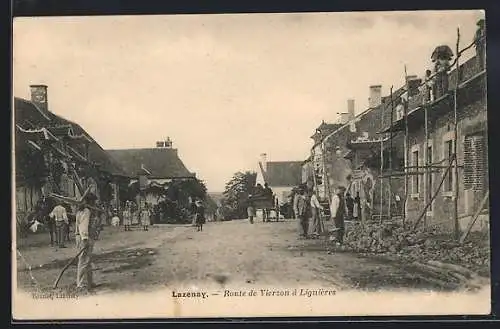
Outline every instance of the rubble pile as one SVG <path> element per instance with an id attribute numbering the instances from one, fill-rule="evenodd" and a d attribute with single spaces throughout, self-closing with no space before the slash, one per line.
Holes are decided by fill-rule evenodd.
<path id="1" fill-rule="evenodd" d="M 465 243 L 461 245 L 452 239 L 450 234 L 444 234 L 436 227 L 429 227 L 425 230 L 419 229 L 413 232 L 396 223 L 364 223 L 366 225 L 356 224 L 346 230 L 345 243 L 345 248 L 359 253 L 395 256 L 407 263 L 437 261 L 459 265 L 482 274 L 489 274 L 490 251 L 489 240 L 483 233 L 475 232 L 471 233 Z"/>

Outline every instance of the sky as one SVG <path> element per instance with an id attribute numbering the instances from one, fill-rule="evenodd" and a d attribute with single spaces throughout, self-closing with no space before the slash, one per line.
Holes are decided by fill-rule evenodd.
<path id="1" fill-rule="evenodd" d="M 183 15 L 62 17 L 15 18 L 13 33 L 13 96 L 30 99 L 29 84 L 48 84 L 49 110 L 80 124 L 105 149 L 140 148 L 155 147 L 155 142 L 170 137 L 185 165 L 206 183 L 209 191 L 223 191 L 225 184 L 236 171 L 257 170 L 260 153 L 267 153 L 268 161 L 300 161 L 306 159 L 312 146 L 310 137 L 321 121 L 336 122 L 338 112 L 347 112 L 347 99 L 355 99 L 356 115 L 368 107 L 369 85 L 382 84 L 382 95 L 388 95 L 391 85 L 397 90 L 404 82 L 404 65 L 410 74 L 422 75 L 431 66 L 430 55 L 437 45 L 446 44 L 455 49 L 458 27 L 461 35 L 461 48 L 472 42 L 478 18 L 484 18 L 484 11 L 421 11 L 417 12 L 385 12 Z M 474 55 L 470 50 L 463 59 Z"/>

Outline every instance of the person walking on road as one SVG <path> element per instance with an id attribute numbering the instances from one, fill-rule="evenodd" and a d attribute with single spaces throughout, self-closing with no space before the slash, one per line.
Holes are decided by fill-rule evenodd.
<path id="1" fill-rule="evenodd" d="M 304 239 L 308 237 L 309 220 L 307 214 L 308 207 L 307 206 L 307 197 L 306 199 L 304 188 L 301 188 L 297 196 L 296 203 L 296 212 L 298 220 L 299 226 L 299 238 L 303 238 Z"/>
<path id="2" fill-rule="evenodd" d="M 197 199 L 195 203 L 196 207 L 196 216 L 195 220 L 197 228 L 197 231 L 203 231 L 203 223 L 204 225 L 206 221 L 205 214 L 205 208 L 201 200 Z"/>
<path id="3" fill-rule="evenodd" d="M 92 253 L 95 239 L 97 234 L 96 219 L 87 205 L 93 205 L 95 200 L 89 197 L 86 199 L 86 203 L 79 206 L 76 216 L 75 231 L 75 238 L 77 249 L 80 250 L 85 249 L 78 257 L 77 275 L 76 282 L 78 290 L 87 290 L 94 287 L 92 268 Z"/>
<path id="4" fill-rule="evenodd" d="M 336 240 L 338 245 L 342 245 L 345 231 L 345 220 L 346 208 L 344 196 L 345 188 L 341 186 L 337 188 L 336 192 L 333 196 L 331 202 L 331 215 L 334 221 L 336 232 Z"/>
<path id="5" fill-rule="evenodd" d="M 249 197 L 247 209 L 247 213 L 249 220 L 250 224 L 252 224 L 254 223 L 254 219 L 256 215 L 256 212 L 252 198 L 252 195 L 249 196 Z"/>
<path id="6" fill-rule="evenodd" d="M 321 235 L 323 231 L 323 228 L 320 216 L 322 209 L 323 211 L 323 207 L 319 202 L 319 201 L 317 197 L 317 193 L 313 190 L 310 203 L 312 215 L 312 235 L 313 237 L 317 237 Z"/>
<path id="7" fill-rule="evenodd" d="M 59 248 L 66 248 L 64 243 L 66 236 L 66 232 L 68 225 L 69 227 L 69 222 L 66 209 L 62 204 L 57 204 L 49 215 L 50 218 L 55 221 L 56 237 L 56 242 Z"/>

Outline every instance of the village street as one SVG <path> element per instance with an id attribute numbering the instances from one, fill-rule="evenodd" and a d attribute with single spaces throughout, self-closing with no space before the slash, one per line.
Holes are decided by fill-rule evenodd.
<path id="1" fill-rule="evenodd" d="M 252 286 L 256 288 L 272 286 L 302 287 L 313 286 L 338 290 L 355 288 L 360 289 L 429 289 L 438 287 L 422 279 L 422 274 L 415 273 L 401 264 L 380 259 L 368 258 L 345 252 L 327 253 L 324 240 L 298 240 L 296 236 L 296 224 L 294 220 L 266 223 L 259 221 L 252 225 L 245 220 L 207 223 L 202 233 L 190 226 L 161 225 L 153 227 L 147 232 L 136 229 L 130 233 L 107 226 L 95 246 L 95 280 L 98 285 L 95 294 L 105 294 L 111 292 L 150 291 L 163 287 L 176 288 L 189 286 L 220 287 L 220 285 L 241 287 Z M 48 246 L 48 235 L 38 234 L 30 239 L 30 246 L 22 246 L 20 241 L 17 257 L 18 271 L 18 287 L 24 290 L 37 287 L 43 290 L 50 289 L 61 269 L 75 254 L 75 248 L 57 249 Z M 74 285 L 76 265 L 67 270 L 59 284 L 59 289 L 72 290 Z M 31 274 L 37 283 L 30 278 L 27 263 L 32 266 Z"/>

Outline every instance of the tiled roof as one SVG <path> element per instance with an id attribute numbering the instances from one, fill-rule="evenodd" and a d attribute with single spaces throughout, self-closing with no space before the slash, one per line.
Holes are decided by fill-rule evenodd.
<path id="1" fill-rule="evenodd" d="M 14 102 L 15 110 L 15 119 L 16 123 L 25 129 L 38 129 L 47 128 L 53 134 L 57 136 L 66 135 L 70 132 L 76 136 L 82 135 L 87 137 L 90 142 L 89 147 L 89 160 L 99 164 L 101 169 L 115 175 L 126 175 L 120 167 L 113 159 L 110 155 L 105 152 L 102 148 L 81 126 L 49 111 L 42 109 L 31 101 L 16 97 Z"/>
<path id="2" fill-rule="evenodd" d="M 266 173 L 267 183 L 272 187 L 298 186 L 301 182 L 302 176 L 302 161 L 282 161 L 280 162 L 267 162 L 266 169 Z"/>
<path id="3" fill-rule="evenodd" d="M 151 178 L 180 178 L 195 177 L 195 175 L 189 171 L 179 157 L 176 149 L 162 148 L 145 148 L 141 149 L 124 149 L 106 150 L 121 166 L 129 176 L 134 177 L 140 172 L 142 166 L 151 173 Z"/>

